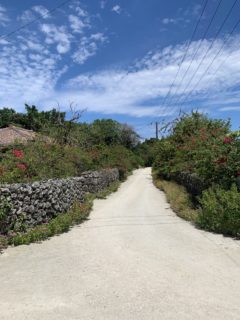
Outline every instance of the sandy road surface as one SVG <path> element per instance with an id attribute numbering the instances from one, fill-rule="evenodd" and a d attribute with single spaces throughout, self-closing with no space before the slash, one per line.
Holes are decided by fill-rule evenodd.
<path id="1" fill-rule="evenodd" d="M 164 194 L 155 188 L 151 182 L 150 169 L 142 169 L 136 171 L 121 187 L 118 192 L 112 195 L 106 200 L 96 200 L 90 220 L 67 233 L 42 243 L 8 249 L 0 257 L 0 320 L 7 320 L 64 320 L 106 320 L 110 319 L 133 320 L 166 320 L 170 319 L 185 320 L 227 320 L 240 320 L 240 244 L 235 240 L 197 230 L 188 223 L 175 216 L 166 202 Z"/>

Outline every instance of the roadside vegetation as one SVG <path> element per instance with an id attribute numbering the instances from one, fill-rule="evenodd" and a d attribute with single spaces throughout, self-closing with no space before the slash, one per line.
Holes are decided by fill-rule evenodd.
<path id="1" fill-rule="evenodd" d="M 11 125 L 21 126 L 26 129 L 32 129 L 39 134 L 36 139 L 25 144 L 19 144 L 16 140 L 16 144 L 2 148 L 0 156 L 0 183 L 5 183 L 28 182 L 53 178 L 64 178 L 70 176 L 78 176 L 84 171 L 111 168 L 115 167 L 119 169 L 121 180 L 127 176 L 128 172 L 142 164 L 140 157 L 133 151 L 139 142 L 139 137 L 132 128 L 125 124 L 121 124 L 116 121 L 109 119 L 97 120 L 90 124 L 80 122 L 81 113 L 73 112 L 70 119 L 66 120 L 66 114 L 58 111 L 54 109 L 46 112 L 39 112 L 35 106 L 26 106 L 26 113 L 22 114 L 6 108 L 0 111 L 0 127 L 5 127 Z"/>
<path id="2" fill-rule="evenodd" d="M 199 212 L 197 208 L 195 208 L 192 202 L 191 196 L 186 190 L 183 186 L 180 185 L 173 181 L 169 181 L 161 179 L 160 179 L 155 175 L 153 173 L 153 180 L 156 187 L 165 192 L 168 203 L 169 202 L 171 207 L 176 214 L 180 217 L 188 221 L 190 221 L 196 223 Z"/>
<path id="3" fill-rule="evenodd" d="M 17 113 L 13 110 L 5 108 L 0 111 L 0 129 L 12 124 L 37 132 L 37 138 L 24 144 L 17 142 L 13 145 L 2 147 L 0 157 L 0 183 L 29 182 L 54 178 L 62 178 L 80 175 L 83 171 L 105 169 L 115 167 L 119 169 L 120 179 L 124 180 L 133 169 L 143 166 L 152 166 L 155 185 L 166 192 L 167 198 L 175 212 L 181 217 L 194 223 L 203 229 L 236 237 L 240 237 L 240 131 L 232 132 L 230 122 L 217 119 L 212 119 L 198 112 L 193 112 L 189 114 L 181 114 L 178 118 L 162 127 L 162 136 L 161 140 L 149 139 L 140 144 L 140 138 L 132 128 L 126 125 L 110 119 L 96 120 L 89 124 L 80 121 L 82 113 L 74 112 L 67 119 L 66 114 L 55 109 L 45 112 L 39 112 L 36 107 L 26 105 L 26 113 Z M 77 204 L 69 214 L 60 216 L 50 222 L 48 226 L 43 225 L 27 232 L 23 229 L 21 234 L 8 239 L 8 243 L 24 243 L 42 240 L 44 232 L 47 237 L 65 230 L 78 221 L 85 217 L 85 204 L 81 205 Z M 0 220 L 4 228 L 4 211 L 8 210 L 5 204 L 1 204 L 0 211 Z M 0 246 L 7 240 L 0 236 Z"/>
<path id="4" fill-rule="evenodd" d="M 0 129 L 12 125 L 34 131 L 37 135 L 34 140 L 23 143 L 18 141 L 10 145 L 0 146 L 0 183 L 20 183 L 51 179 L 56 179 L 82 175 L 83 171 L 118 168 L 122 182 L 136 168 L 143 164 L 140 155 L 134 152 L 140 141 L 136 132 L 129 126 L 110 119 L 96 120 L 90 124 L 81 122 L 82 112 L 72 111 L 67 118 L 65 113 L 54 110 L 40 113 L 36 107 L 26 105 L 26 113 L 18 113 L 11 109 L 5 108 L 0 111 Z M 86 198 L 84 203 L 77 203 L 66 213 L 60 215 L 46 223 L 28 230 L 22 218 L 18 216 L 18 224 L 9 227 L 7 217 L 11 205 L 0 200 L 0 249 L 10 244 L 15 245 L 41 241 L 50 237 L 67 231 L 74 225 L 86 219 L 95 198 L 104 198 L 111 192 L 116 191 L 120 182 L 112 184 L 109 188 L 98 194 Z"/>
<path id="5" fill-rule="evenodd" d="M 183 217 L 194 222 L 200 227 L 210 231 L 221 233 L 236 237 L 240 237 L 240 137 L 239 132 L 232 132 L 230 129 L 230 122 L 216 119 L 211 119 L 204 115 L 197 112 L 193 112 L 190 114 L 183 114 L 171 123 L 164 127 L 165 130 L 162 138 L 154 143 L 145 142 L 140 148 L 146 147 L 150 148 L 154 177 L 157 185 L 166 192 L 168 198 L 174 209 Z M 191 212 L 193 207 L 196 208 L 195 212 Z M 179 183 L 187 188 L 179 187 Z M 187 196 L 186 189 L 191 193 Z"/>

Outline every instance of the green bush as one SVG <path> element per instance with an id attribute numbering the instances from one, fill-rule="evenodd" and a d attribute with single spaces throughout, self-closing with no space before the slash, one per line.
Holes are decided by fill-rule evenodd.
<path id="1" fill-rule="evenodd" d="M 197 223 L 200 227 L 210 231 L 238 237 L 240 236 L 240 193 L 239 193 L 236 185 L 233 185 L 230 190 L 225 190 L 218 186 L 209 189 L 203 192 L 202 198 L 200 200 L 201 206 L 202 204 L 202 209 L 197 219 Z"/>
<path id="2" fill-rule="evenodd" d="M 169 135 L 161 139 L 157 145 L 157 151 L 154 163 L 154 169 L 158 172 L 159 176 L 169 179 L 174 177 L 178 173 L 183 172 L 194 173 L 202 180 L 206 188 L 210 187 L 214 184 L 218 184 L 228 190 L 234 182 L 235 183 L 238 176 L 240 176 L 240 141 L 238 135 L 230 132 L 229 122 L 216 119 L 211 119 L 197 112 L 193 113 L 181 116 L 179 119 L 175 120 Z"/>

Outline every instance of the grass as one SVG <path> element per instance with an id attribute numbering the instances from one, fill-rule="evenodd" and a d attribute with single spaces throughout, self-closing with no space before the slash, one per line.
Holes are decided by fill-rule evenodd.
<path id="1" fill-rule="evenodd" d="M 94 199 L 104 199 L 110 194 L 117 191 L 117 190 L 120 185 L 120 181 L 116 181 L 104 190 L 96 194 L 89 194 L 85 199 L 84 203 L 80 203 L 76 202 L 68 212 L 61 214 L 55 218 L 51 220 L 46 224 L 42 224 L 30 229 L 23 233 L 15 233 L 13 232 L 6 236 L 0 236 L 0 250 L 7 247 L 7 245 L 12 245 L 16 246 L 25 244 L 26 245 L 36 242 L 40 242 L 44 240 L 48 239 L 53 236 L 69 231 L 73 226 L 81 223 L 86 220 L 92 208 Z"/>
<path id="2" fill-rule="evenodd" d="M 186 220 L 191 222 L 196 223 L 197 218 L 198 214 L 198 210 L 193 206 L 190 195 L 189 194 L 184 187 L 172 181 L 168 181 L 161 179 L 159 179 L 153 172 L 153 181 L 156 187 L 165 192 L 167 200 L 169 203 L 174 212 L 180 217 Z"/>

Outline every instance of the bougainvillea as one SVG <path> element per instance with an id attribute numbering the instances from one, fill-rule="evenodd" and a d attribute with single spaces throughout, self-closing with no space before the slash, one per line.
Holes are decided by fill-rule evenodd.
<path id="1" fill-rule="evenodd" d="M 12 149 L 12 153 L 15 157 L 20 159 L 24 157 L 24 152 L 21 150 L 14 149 L 13 151 Z"/>
<path id="2" fill-rule="evenodd" d="M 204 181 L 206 188 L 214 184 L 219 184 L 225 188 L 230 188 L 235 181 L 236 177 L 240 177 L 240 139 L 231 133 L 229 123 L 223 120 L 211 119 L 199 113 L 193 113 L 189 115 L 185 115 L 174 121 L 173 129 L 168 136 L 160 140 L 158 144 L 158 154 L 155 160 L 154 168 L 163 176 L 172 179 L 180 172 L 187 172 L 196 174 Z"/>
<path id="3" fill-rule="evenodd" d="M 233 142 L 233 138 L 229 137 L 225 137 L 223 141 L 224 144 L 231 144 L 229 143 Z"/>
<path id="4" fill-rule="evenodd" d="M 17 163 L 16 166 L 17 168 L 23 171 L 24 171 L 28 168 L 27 167 L 24 163 Z"/>

